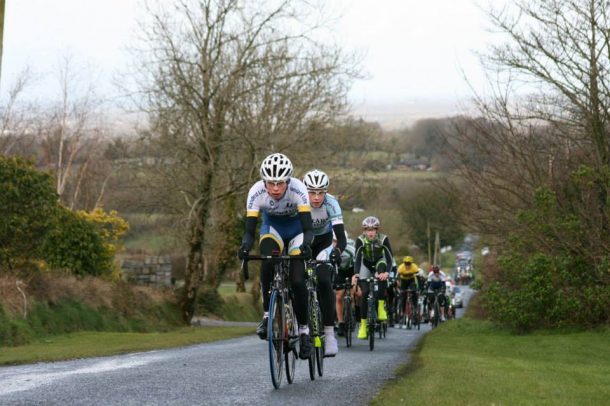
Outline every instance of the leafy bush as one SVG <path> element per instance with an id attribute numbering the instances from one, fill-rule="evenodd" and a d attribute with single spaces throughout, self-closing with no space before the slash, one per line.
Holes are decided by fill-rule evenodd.
<path id="1" fill-rule="evenodd" d="M 69 270 L 76 275 L 99 275 L 111 272 L 113 258 L 112 254 L 108 249 L 101 235 L 96 229 L 95 225 L 82 216 L 62 207 L 58 211 L 54 228 L 47 234 L 42 247 L 42 257 L 52 267 Z"/>
<path id="2" fill-rule="evenodd" d="M 22 320 L 10 319 L 5 313 L 1 304 L 0 306 L 0 346 L 4 345 L 9 346 L 16 346 L 26 344 L 30 342 L 33 336 L 33 332 L 26 322 Z"/>
<path id="3" fill-rule="evenodd" d="M 543 328 L 584 327 L 591 327 L 609 322 L 607 309 L 610 305 L 610 286 L 599 281 L 589 280 L 587 275 L 596 273 L 577 257 L 566 255 L 552 257 L 542 254 L 536 254 L 527 259 L 514 254 L 500 258 L 498 276 L 483 289 L 483 305 L 492 320 L 508 326 L 516 331 L 523 332 Z"/>
<path id="4" fill-rule="evenodd" d="M 33 163 L 17 157 L 0 157 L 0 267 L 11 269 L 22 266 L 23 262 L 37 257 L 42 242 L 52 227 L 58 203 L 57 202 L 58 197 L 53 186 L 53 180 L 51 175 L 34 169 Z"/>

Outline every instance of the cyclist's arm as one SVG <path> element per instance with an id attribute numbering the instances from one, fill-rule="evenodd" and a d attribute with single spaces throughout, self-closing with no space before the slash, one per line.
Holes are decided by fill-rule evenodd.
<path id="1" fill-rule="evenodd" d="M 392 267 L 396 267 L 396 264 L 390 242 L 388 237 L 386 235 L 386 237 L 383 242 L 383 244 L 385 248 L 385 252 L 386 260 L 388 264 L 392 264 Z"/>
<path id="2" fill-rule="evenodd" d="M 245 229 L 244 234 L 242 240 L 242 244 L 245 245 L 249 249 L 251 248 L 254 242 L 254 237 L 258 220 L 258 214 L 255 216 L 249 213 L 245 220 Z"/>
<path id="3" fill-rule="evenodd" d="M 341 224 L 337 224 L 333 225 L 333 230 L 336 236 L 337 240 L 337 245 L 336 247 L 342 252 L 344 251 L 347 245 L 347 240 L 345 236 L 345 231 L 344 224 L 340 223 Z"/>
<path id="4" fill-rule="evenodd" d="M 311 245 L 314 237 L 312 228 L 313 226 L 312 219 L 310 211 L 300 211 L 299 214 L 301 222 L 303 233 L 303 244 Z"/>
<path id="5" fill-rule="evenodd" d="M 362 246 L 363 246 L 362 242 L 359 237 L 356 241 L 355 246 L 355 253 L 356 253 L 354 261 L 354 274 L 357 275 L 361 272 L 360 271 L 362 260 Z"/>

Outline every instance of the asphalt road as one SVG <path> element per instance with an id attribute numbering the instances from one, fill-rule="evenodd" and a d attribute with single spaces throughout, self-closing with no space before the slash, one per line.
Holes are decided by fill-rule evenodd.
<path id="1" fill-rule="evenodd" d="M 345 348 L 345 340 L 340 340 L 340 353 L 334 358 L 325 358 L 325 375 L 310 382 L 306 361 L 298 361 L 295 382 L 289 385 L 284 378 L 279 391 L 273 388 L 270 377 L 266 342 L 252 336 L 189 347 L 116 356 L 0 368 L 0 405 L 206 405 L 287 405 L 294 404 L 323 405 L 366 405 L 374 396 L 385 381 L 393 377 L 397 366 L 409 361 L 410 352 L 422 336 L 430 329 L 423 323 L 420 330 L 389 329 L 386 339 L 375 341 L 375 351 L 369 351 L 368 342 L 355 339 L 352 348 Z M 472 292 L 465 286 L 465 304 Z M 464 311 L 459 308 L 458 318 Z"/>

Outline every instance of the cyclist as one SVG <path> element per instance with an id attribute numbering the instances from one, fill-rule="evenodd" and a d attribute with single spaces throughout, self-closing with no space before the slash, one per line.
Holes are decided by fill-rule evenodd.
<path id="1" fill-rule="evenodd" d="M 417 276 L 419 272 L 419 267 L 415 264 L 412 256 L 404 256 L 402 263 L 398 268 L 398 271 L 400 283 L 400 294 L 402 299 L 406 298 L 407 289 L 413 291 L 411 299 L 414 310 L 417 306 L 418 279 Z"/>
<path id="2" fill-rule="evenodd" d="M 282 252 L 285 246 L 289 255 L 302 255 L 311 256 L 311 244 L 313 237 L 311 212 L 306 186 L 298 179 L 292 177 L 293 167 L 291 162 L 284 154 L 275 153 L 266 157 L 262 162 L 260 169 L 261 179 L 252 186 L 248 194 L 245 228 L 239 255 L 242 259 L 247 256 L 253 244 L 259 214 L 262 214 L 262 224 L 260 228 L 259 248 L 261 255 L 271 255 L 276 252 Z M 290 261 L 290 281 L 294 297 L 294 308 L 299 327 L 300 345 L 299 357 L 306 360 L 311 356 L 312 344 L 308 326 L 308 298 L 305 280 L 305 261 Z M 263 260 L 261 268 L 261 280 L 263 299 L 263 318 L 256 331 L 260 339 L 266 339 L 268 319 L 270 287 L 272 281 L 274 264 L 271 260 Z"/>
<path id="3" fill-rule="evenodd" d="M 428 303 L 430 308 L 434 301 L 434 296 L 438 291 L 438 296 L 439 304 L 441 315 L 440 317 L 441 321 L 445 321 L 446 299 L 445 294 L 446 284 L 447 278 L 445 273 L 441 271 L 438 265 L 433 265 L 432 270 L 428 275 Z"/>
<path id="4" fill-rule="evenodd" d="M 341 287 L 336 290 L 336 314 L 338 323 L 337 334 L 339 336 L 345 336 L 345 324 L 343 318 L 343 297 L 345 289 L 342 284 L 345 282 L 346 278 L 352 278 L 354 274 L 354 267 L 355 245 L 354 240 L 349 238 L 347 232 L 346 233 L 347 245 L 345 249 L 341 254 L 341 264 L 339 265 L 337 282 L 341 284 Z"/>
<path id="5" fill-rule="evenodd" d="M 303 180 L 308 192 L 312 217 L 314 238 L 312 244 L 312 256 L 319 260 L 332 260 L 335 265 L 339 265 L 341 253 L 346 248 L 346 240 L 342 214 L 340 206 L 336 198 L 327 192 L 330 183 L 328 175 L 322 171 L 315 169 L 306 173 Z M 320 264 L 316 269 L 320 299 L 320 308 L 324 325 L 325 345 L 325 356 L 335 356 L 339 350 L 334 332 L 335 306 L 335 296 L 333 285 L 335 270 L 334 266 L 327 264 Z M 337 237 L 337 244 L 333 247 L 333 232 Z"/>
<path id="6" fill-rule="evenodd" d="M 387 320 L 387 314 L 385 310 L 385 298 L 390 267 L 394 268 L 395 264 L 389 239 L 387 236 L 379 232 L 380 222 L 378 218 L 373 216 L 369 216 L 364 219 L 362 223 L 363 232 L 356 241 L 356 255 L 354 267 L 354 273 L 361 279 L 357 282 L 361 292 L 360 311 L 361 322 L 358 334 L 358 339 L 367 339 L 367 327 L 366 322 L 368 310 L 367 306 L 369 285 L 363 280 L 372 276 L 379 278 L 379 291 L 376 298 L 378 301 L 378 320 L 382 321 Z"/>

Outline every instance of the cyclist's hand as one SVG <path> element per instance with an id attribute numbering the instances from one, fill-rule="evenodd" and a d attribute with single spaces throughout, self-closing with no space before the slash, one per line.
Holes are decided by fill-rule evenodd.
<path id="1" fill-rule="evenodd" d="M 302 255 L 308 258 L 311 258 L 312 254 L 312 250 L 310 245 L 305 243 L 299 247 L 301 254 Z"/>
<path id="2" fill-rule="evenodd" d="M 339 250 L 335 248 L 331 251 L 330 256 L 330 260 L 335 266 L 339 267 L 341 263 L 341 255 Z"/>
<path id="3" fill-rule="evenodd" d="M 380 281 L 384 281 L 388 279 L 388 274 L 389 276 L 388 272 L 384 272 L 379 274 L 378 273 L 378 278 Z"/>
<path id="4" fill-rule="evenodd" d="M 245 243 L 243 243 L 240 248 L 238 252 L 238 255 L 239 259 L 243 260 L 248 257 L 250 249 L 250 247 Z"/>

